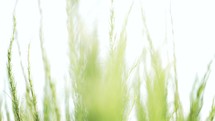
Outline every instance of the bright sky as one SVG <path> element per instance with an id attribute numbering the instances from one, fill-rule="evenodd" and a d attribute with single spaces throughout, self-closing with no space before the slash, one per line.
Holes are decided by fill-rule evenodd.
<path id="1" fill-rule="evenodd" d="M 176 42 L 176 51 L 179 81 L 179 90 L 181 98 L 185 111 L 188 112 L 189 106 L 189 95 L 191 91 L 193 83 L 197 74 L 202 77 L 206 69 L 208 63 L 213 57 L 215 53 L 215 13 L 214 15 L 215 7 L 214 8 L 215 2 L 212 0 L 172 0 L 172 14 L 173 18 L 175 35 L 174 38 Z M 164 49 L 164 46 L 171 50 L 171 43 L 165 41 L 165 31 L 170 32 L 170 18 L 169 14 L 170 0 L 141 0 L 134 0 L 134 5 L 129 19 L 128 28 L 128 37 L 127 62 L 130 66 L 139 55 L 144 44 L 142 40 L 143 35 L 142 33 L 140 11 L 140 5 L 143 5 L 148 26 L 150 32 L 153 40 L 157 48 Z M 67 38 L 66 15 L 65 0 L 41 0 L 41 3 L 44 15 L 44 22 L 43 20 L 45 43 L 52 67 L 53 79 L 60 80 L 64 80 L 66 73 L 65 67 L 68 63 L 67 56 Z M 32 72 L 33 80 L 38 80 L 35 83 L 36 91 L 39 95 L 43 93 L 43 69 L 40 50 L 38 33 L 39 29 L 39 12 L 37 4 L 37 0 L 19 0 L 17 6 L 16 12 L 17 24 L 17 40 L 19 41 L 22 53 L 22 61 L 26 64 L 28 45 L 31 41 L 31 54 Z M 108 0 L 81 0 L 80 14 L 86 25 L 86 29 L 91 30 L 93 24 L 96 22 L 98 23 L 99 36 L 101 40 L 101 57 L 107 52 L 108 46 L 108 42 L 107 38 L 108 34 L 108 26 L 109 18 L 108 14 L 109 10 L 109 4 Z M 0 93 L 9 93 L 9 91 L 4 89 L 4 81 L 7 80 L 6 66 L 7 56 L 7 51 L 12 31 L 12 14 L 15 3 L 15 0 L 0 0 L 0 82 Z M 212 66 L 212 72 L 208 82 L 205 94 L 205 101 L 202 113 L 203 117 L 207 116 L 208 110 L 212 104 L 212 100 L 215 94 L 213 87 L 215 84 L 215 66 Z M 14 73 L 16 81 L 19 81 L 17 86 L 21 94 L 24 91 L 23 88 L 24 81 L 19 63 L 19 56 L 17 50 L 17 46 L 15 46 L 13 55 Z M 122 22 L 123 18 L 129 7 L 131 0 L 119 0 L 116 3 L 117 21 L 118 23 Z M 58 87 L 58 93 L 62 94 L 62 84 L 57 80 Z M 173 37 L 169 35 L 167 37 L 170 41 Z M 164 29 L 166 24 L 169 29 Z"/>

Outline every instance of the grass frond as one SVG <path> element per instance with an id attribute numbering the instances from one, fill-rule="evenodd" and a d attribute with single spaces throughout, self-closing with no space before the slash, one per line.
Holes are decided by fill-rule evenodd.
<path id="1" fill-rule="evenodd" d="M 57 103 L 56 90 L 55 84 L 52 79 L 51 77 L 51 73 L 50 66 L 44 46 L 43 27 L 43 14 L 41 6 L 41 2 L 42 1 L 38 0 L 38 4 L 40 15 L 40 29 L 39 31 L 40 45 L 42 53 L 42 58 L 44 66 L 45 76 L 45 85 L 44 92 L 45 90 L 43 102 L 44 112 L 44 120 L 53 120 L 60 121 L 61 117 L 60 115 L 60 111 Z M 50 105 L 50 102 L 54 102 L 52 103 Z"/>
<path id="2" fill-rule="evenodd" d="M 22 121 L 22 118 L 20 114 L 19 101 L 17 95 L 16 83 L 14 79 L 12 68 L 12 49 L 15 38 L 16 26 L 16 19 L 14 14 L 13 19 L 13 31 L 12 36 L 8 50 L 8 55 L 7 53 L 8 58 L 7 69 L 8 75 L 8 79 L 10 87 L 10 89 L 12 100 L 12 104 L 14 117 L 15 121 Z"/>
<path id="3" fill-rule="evenodd" d="M 213 61 L 212 59 L 208 65 L 207 70 L 204 75 L 199 85 L 197 85 L 198 78 L 197 78 L 195 83 L 193 87 L 193 89 L 191 95 L 190 111 L 188 116 L 187 121 L 199 121 L 200 119 L 200 112 L 202 108 L 203 104 L 203 100 L 204 92 L 206 85 L 208 79 L 211 71 L 211 65 Z"/>

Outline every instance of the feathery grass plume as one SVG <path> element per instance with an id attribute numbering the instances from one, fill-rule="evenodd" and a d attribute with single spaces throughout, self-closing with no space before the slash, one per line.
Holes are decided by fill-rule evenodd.
<path id="1" fill-rule="evenodd" d="M 88 43 L 88 47 L 85 46 L 87 45 L 83 45 L 87 48 L 83 49 L 84 52 L 82 53 L 83 57 L 82 56 L 84 63 L 84 67 L 81 80 L 77 80 L 76 83 L 76 88 L 77 92 L 80 97 L 81 105 L 82 105 L 84 110 L 86 110 L 86 115 L 85 120 L 90 121 L 97 121 L 103 119 L 101 118 L 102 113 L 97 110 L 99 109 L 98 106 L 99 100 L 97 99 L 101 96 L 96 92 L 101 90 L 98 89 L 99 87 L 101 76 L 100 66 L 98 60 L 98 44 L 96 38 L 96 36 L 94 36 L 88 40 L 84 40 L 85 42 L 89 41 L 91 43 Z"/>
<path id="2" fill-rule="evenodd" d="M 145 70 L 146 75 L 146 79 L 147 97 L 147 109 L 149 120 L 150 121 L 158 121 L 156 120 L 164 121 L 169 120 L 168 112 L 167 95 L 167 82 L 168 74 L 161 66 L 161 61 L 158 52 L 152 54 L 151 56 L 152 72 L 150 73 Z"/>
<path id="3" fill-rule="evenodd" d="M 124 117 L 126 107 L 127 97 L 127 93 L 125 81 L 123 75 L 125 75 L 124 71 L 125 67 L 124 59 L 125 43 L 124 37 L 125 33 L 121 34 L 119 42 L 116 47 L 114 54 L 107 59 L 104 68 L 101 67 L 100 61 L 98 57 L 99 53 L 98 49 L 99 45 L 97 38 L 97 32 L 94 30 L 93 35 L 89 36 L 89 37 L 85 35 L 83 30 L 80 30 L 81 33 L 74 33 L 74 26 L 72 18 L 71 14 L 68 10 L 68 19 L 70 19 L 68 26 L 70 51 L 71 76 L 72 78 L 74 94 L 74 101 L 75 109 L 74 120 L 79 121 L 87 120 L 88 121 L 114 121 L 125 120 Z M 75 38 L 75 36 L 80 36 L 81 41 Z M 72 9 L 72 7 L 69 8 Z"/>
<path id="4" fill-rule="evenodd" d="M 200 112 L 202 108 L 203 104 L 203 100 L 204 92 L 206 85 L 208 79 L 211 71 L 211 66 L 213 61 L 212 59 L 208 65 L 207 70 L 204 75 L 199 85 L 197 85 L 198 77 L 196 80 L 193 86 L 193 88 L 191 94 L 190 110 L 189 114 L 187 118 L 187 121 L 199 121 L 200 119 Z"/>
<path id="5" fill-rule="evenodd" d="M 147 108 L 148 120 L 151 121 L 164 121 L 169 120 L 167 97 L 167 82 L 169 73 L 162 66 L 161 58 L 159 52 L 154 48 L 151 37 L 149 33 L 148 28 L 146 22 L 145 16 L 144 15 L 142 5 L 141 7 L 141 12 L 144 28 L 147 39 L 149 46 L 150 69 L 152 70 L 148 71 L 145 66 L 145 78 L 146 82 L 147 98 Z"/>
<path id="6" fill-rule="evenodd" d="M 49 72 L 49 68 L 48 67 L 50 66 L 47 67 L 48 64 L 46 64 L 47 62 L 46 58 L 47 59 L 44 52 L 45 51 L 43 47 L 43 29 L 42 31 L 43 27 L 42 29 L 43 25 L 42 27 L 43 18 L 42 9 L 40 4 L 40 0 L 38 0 L 38 4 L 40 15 L 40 29 L 39 34 L 40 40 L 40 44 L 42 52 L 42 56 L 44 64 L 45 72 L 46 73 L 45 76 L 46 76 L 45 81 L 44 91 L 43 104 L 43 119 L 44 121 L 48 121 L 51 120 L 50 115 L 51 117 L 51 112 L 52 108 L 51 108 L 52 106 L 50 102 L 51 101 L 50 99 L 51 97 L 49 93 L 49 86 L 48 82 L 49 84 L 47 77 L 50 78 L 50 75 L 47 74 L 51 74 L 46 72 Z"/>
<path id="7" fill-rule="evenodd" d="M 110 57 L 107 61 L 104 74 L 104 84 L 102 88 L 103 88 L 104 94 L 101 95 L 102 101 L 103 99 L 104 106 L 101 106 L 104 111 L 104 115 L 108 116 L 107 117 L 105 121 L 112 120 L 112 121 L 116 121 L 120 120 L 125 121 L 127 116 L 125 116 L 127 107 L 128 99 L 128 95 L 125 77 L 122 75 L 125 75 L 125 66 L 124 57 L 125 47 L 122 47 L 126 44 L 121 44 L 121 46 L 116 47 L 117 51 L 114 52 L 113 57 Z M 108 107 L 105 107 L 105 105 L 108 105 Z"/>
<path id="8" fill-rule="evenodd" d="M 77 31 L 78 27 L 77 26 L 77 22 L 75 25 L 75 20 L 77 20 L 77 12 L 79 1 L 80 0 L 67 0 L 67 9 L 66 7 L 67 15 L 67 23 L 68 37 L 69 43 L 68 41 L 69 48 L 69 52 L 70 68 L 70 76 L 72 80 L 75 80 L 75 76 L 77 71 L 78 71 L 77 66 L 78 68 L 77 64 L 79 63 L 78 56 L 79 52 L 78 54 L 78 48 L 80 45 L 80 40 L 78 40 L 78 35 Z"/>
<path id="9" fill-rule="evenodd" d="M 7 53 L 8 58 L 7 69 L 9 81 L 10 89 L 12 100 L 12 104 L 14 117 L 15 121 L 22 121 L 22 118 L 20 114 L 19 101 L 17 97 L 17 92 L 16 85 L 13 74 L 12 69 L 12 61 L 11 63 L 12 57 L 12 48 L 14 41 L 16 29 L 16 19 L 14 14 L 13 17 L 13 32 L 12 36 L 8 50 L 8 55 Z"/>
<path id="10" fill-rule="evenodd" d="M 42 26 L 43 19 L 43 15 L 41 6 L 41 2 L 42 1 L 38 0 L 38 4 L 40 16 L 40 32 L 39 30 L 40 43 L 42 54 L 42 58 L 44 66 L 45 74 L 45 85 L 44 90 L 45 92 L 43 101 L 44 113 L 44 120 L 53 120 L 60 121 L 61 116 L 60 115 L 59 108 L 57 102 L 56 93 L 55 84 L 52 80 L 51 77 L 50 66 L 48 60 L 43 43 L 44 42 L 43 33 L 43 24 Z M 49 103 L 52 102 L 54 103 Z"/>
<path id="11" fill-rule="evenodd" d="M 126 121 L 128 116 L 130 112 L 130 109 L 128 109 L 128 97 L 129 97 L 126 83 L 127 83 L 127 74 L 125 62 L 125 58 L 126 40 L 127 40 L 126 35 L 126 29 L 129 15 L 133 6 L 133 4 L 132 4 L 129 9 L 129 10 L 126 15 L 125 20 L 124 22 L 123 20 L 123 25 L 121 31 L 119 35 L 119 39 L 114 43 L 117 45 L 111 45 L 116 47 L 112 50 L 110 50 L 110 54 L 113 50 L 113 53 L 106 59 L 104 68 L 99 69 L 105 71 L 101 71 L 99 72 L 103 72 L 101 82 L 101 90 L 100 97 L 96 97 L 100 104 L 100 105 L 96 106 L 99 107 L 99 111 L 100 115 L 97 115 L 95 120 L 100 121 L 98 120 L 110 121 L 108 120 L 117 121 L 119 120 Z M 105 107 L 105 105 L 109 105 L 109 107 Z M 99 95 L 99 92 L 98 94 L 95 95 Z M 110 100 L 112 101 L 107 101 Z"/>
<path id="12" fill-rule="evenodd" d="M 214 121 L 215 114 L 215 110 L 214 99 L 213 100 L 213 104 L 212 104 L 210 113 L 207 119 L 207 121 Z"/>
<path id="13" fill-rule="evenodd" d="M 67 25 L 68 35 L 69 55 L 69 60 L 70 62 L 69 71 L 71 82 L 73 102 L 74 104 L 74 111 L 73 120 L 78 121 L 82 121 L 86 120 L 86 112 L 87 114 L 84 104 L 83 106 L 83 101 L 82 97 L 80 93 L 80 89 L 78 89 L 80 84 L 78 83 L 83 83 L 83 69 L 85 68 L 84 55 L 85 57 L 83 50 L 83 44 L 79 38 L 80 34 L 80 33 L 77 32 L 80 31 L 80 26 L 78 25 L 79 23 L 77 11 L 79 3 L 79 0 L 67 0 L 67 9 L 66 7 L 67 13 Z"/>
<path id="14" fill-rule="evenodd" d="M 83 36 L 82 41 L 80 44 L 80 48 L 79 48 L 75 51 L 80 54 L 79 57 L 75 58 L 79 61 L 76 61 L 70 60 L 70 63 L 72 66 L 71 72 L 74 94 L 74 105 L 75 107 L 74 112 L 74 120 L 78 121 L 87 120 L 92 120 L 93 115 L 97 113 L 93 113 L 94 111 L 95 110 L 91 107 L 95 107 L 95 102 L 97 98 L 95 95 L 96 94 L 95 92 L 98 87 L 98 78 L 100 74 L 98 70 L 99 68 L 97 60 L 98 53 L 97 52 L 98 45 L 93 41 L 94 39 L 95 38 L 91 39 L 85 41 L 86 37 L 85 39 Z M 75 66 L 74 63 L 71 62 L 77 62 Z"/>
<path id="15" fill-rule="evenodd" d="M 173 42 L 172 46 L 173 44 L 173 61 L 174 77 L 174 87 L 175 85 L 174 90 L 175 88 L 174 93 L 174 114 L 176 115 L 175 117 L 176 119 L 174 120 L 180 121 L 184 121 L 184 116 L 182 107 L 179 95 L 178 88 L 178 76 L 177 72 L 176 57 L 175 46 L 174 31 L 174 26 L 172 12 L 172 0 L 170 0 L 170 8 L 169 12 L 171 21 L 171 28 L 172 32 L 171 30 L 172 33 L 171 33 L 173 37 L 172 44 Z"/>
<path id="16" fill-rule="evenodd" d="M 100 86 L 100 88 L 96 90 L 95 91 L 97 96 L 95 96 L 98 102 L 96 106 L 94 107 L 98 107 L 98 108 L 92 121 L 94 120 L 99 121 L 101 120 L 106 121 L 120 121 L 118 120 L 126 121 L 127 119 L 127 112 L 128 106 L 127 108 L 128 98 L 128 91 L 126 83 L 127 75 L 125 63 L 125 58 L 126 38 L 126 29 L 128 18 L 129 15 L 132 7 L 131 6 L 126 16 L 125 20 L 123 24 L 122 29 L 119 35 L 119 39 L 114 43 L 117 45 L 113 45 L 111 46 L 115 46 L 113 50 L 110 50 L 110 55 L 105 61 L 105 66 L 99 70 L 102 70 L 99 72 L 102 72 L 100 81 L 98 87 Z"/>
<path id="17" fill-rule="evenodd" d="M 78 50 L 80 45 L 80 41 L 77 36 L 78 36 L 77 30 L 78 28 L 77 29 L 77 24 L 75 24 L 75 20 L 77 19 L 77 15 L 76 11 L 77 13 L 78 1 L 80 0 L 67 0 L 67 9 L 66 7 L 67 15 L 67 23 L 68 37 L 69 53 L 70 66 L 69 70 L 70 74 L 70 77 L 72 81 L 75 80 L 75 75 L 79 73 L 78 70 L 79 57 L 77 56 L 79 55 Z"/>
<path id="18" fill-rule="evenodd" d="M 84 108 L 82 109 L 86 110 L 86 115 L 85 120 L 90 121 L 117 121 L 121 120 L 124 121 L 127 99 L 127 91 L 125 81 L 123 76 L 125 67 L 124 62 L 124 58 L 125 44 L 119 44 L 113 56 L 108 58 L 104 68 L 101 68 L 101 66 L 99 62 L 98 53 L 98 41 L 96 40 L 96 36 L 93 36 L 93 38 L 87 41 L 91 41 L 88 45 L 89 48 L 85 48 L 83 55 L 84 55 L 85 60 L 83 72 L 82 80 L 77 80 L 76 85 L 77 92 L 80 97 L 81 103 L 80 103 Z"/>
<path id="19" fill-rule="evenodd" d="M 36 96 L 34 91 L 33 86 L 31 75 L 31 71 L 30 60 L 30 45 L 29 43 L 28 50 L 28 83 L 26 84 L 27 86 L 27 90 L 26 94 L 27 92 L 27 98 L 26 96 L 27 101 L 29 104 L 28 106 L 30 107 L 30 111 L 33 116 L 33 120 L 35 121 L 39 121 L 39 114 L 37 108 L 37 101 Z"/>

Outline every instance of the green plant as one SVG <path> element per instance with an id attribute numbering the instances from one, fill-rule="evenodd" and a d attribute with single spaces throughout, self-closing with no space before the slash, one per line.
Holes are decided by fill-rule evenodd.
<path id="1" fill-rule="evenodd" d="M 64 99 L 65 105 L 63 115 L 59 102 L 58 104 L 59 97 L 56 93 L 56 85 L 51 74 L 51 68 L 44 44 L 43 19 L 43 13 L 40 0 L 38 0 L 38 4 L 40 16 L 40 24 L 39 37 L 45 76 L 44 94 L 42 99 L 38 98 L 34 89 L 30 58 L 30 43 L 28 48 L 27 67 L 27 74 L 25 74 L 24 65 L 20 59 L 20 64 L 26 85 L 25 101 L 19 101 L 18 96 L 16 82 L 14 78 L 12 62 L 13 46 L 15 40 L 16 26 L 16 18 L 14 13 L 13 18 L 13 34 L 9 46 L 7 55 L 8 59 L 7 65 L 8 79 L 12 104 L 13 115 L 10 114 L 10 108 L 5 100 L 0 99 L 0 120 L 6 120 L 10 121 L 14 118 L 15 121 L 59 121 L 63 119 L 70 121 L 128 121 L 131 111 L 135 110 L 136 117 L 137 121 L 200 121 L 201 118 L 200 113 L 203 105 L 204 93 L 207 81 L 211 72 L 211 65 L 213 60 L 209 63 L 206 73 L 200 81 L 197 79 L 194 84 L 190 101 L 190 110 L 188 115 L 184 114 L 179 95 L 178 78 L 176 61 L 175 44 L 173 39 L 173 63 L 169 63 L 168 67 L 163 67 L 161 54 L 157 48 L 155 48 L 152 38 L 148 29 L 147 20 L 144 14 L 143 8 L 141 8 L 141 14 L 144 32 L 143 33 L 146 37 L 145 45 L 148 45 L 148 48 L 143 48 L 143 51 L 137 61 L 129 69 L 125 59 L 127 43 L 127 25 L 129 21 L 129 16 L 133 7 L 133 2 L 128 10 L 122 23 L 121 29 L 116 29 L 116 16 L 115 9 L 116 7 L 115 0 L 111 0 L 110 14 L 109 19 L 110 22 L 108 36 L 109 34 L 109 50 L 106 57 L 100 59 L 100 41 L 96 24 L 91 34 L 88 34 L 84 26 L 83 21 L 79 15 L 79 0 L 67 0 L 66 3 L 68 39 L 69 57 L 69 63 L 68 72 L 71 76 L 65 79 L 65 84 L 64 91 L 65 95 Z M 173 106 L 168 101 L 168 83 L 173 80 Z M 213 102 L 209 116 L 207 118 L 208 121 L 213 121 L 215 114 L 215 107 Z M 130 90 L 128 82 L 129 77 L 134 81 L 133 90 Z M 37 101 L 43 100 L 43 111 L 39 111 Z M 21 58 L 21 52 L 18 44 L 18 51 Z M 144 87 L 146 95 L 141 94 Z M 172 28 L 172 34 L 174 37 L 174 29 Z M 173 27 L 173 21 L 171 17 L 171 23 Z"/>
<path id="2" fill-rule="evenodd" d="M 16 121 L 21 121 L 22 119 L 20 113 L 19 102 L 17 97 L 17 93 L 16 84 L 14 80 L 14 77 L 12 73 L 12 63 L 11 61 L 12 57 L 11 53 L 12 55 L 12 48 L 14 41 L 16 29 L 16 19 L 14 14 L 13 19 L 13 30 L 12 39 L 11 39 L 8 51 L 8 62 L 7 67 L 9 82 L 10 86 L 10 90 L 12 97 L 12 101 L 13 109 L 14 117 Z"/>
<path id="3" fill-rule="evenodd" d="M 33 84 L 31 76 L 31 72 L 30 59 L 30 45 L 29 43 L 28 52 L 28 81 L 26 89 L 27 89 L 26 96 L 26 100 L 27 98 L 28 105 L 30 109 L 31 114 L 34 120 L 35 121 L 39 121 L 39 114 L 37 108 L 37 101 L 35 93 L 33 88 Z"/>
<path id="4" fill-rule="evenodd" d="M 43 34 L 43 15 L 42 11 L 41 4 L 40 0 L 38 0 L 38 5 L 40 16 L 40 29 L 39 31 L 40 45 L 42 53 L 42 58 L 44 66 L 45 75 L 45 79 L 44 96 L 43 102 L 44 112 L 44 119 L 45 121 L 52 120 L 60 121 L 60 113 L 59 108 L 57 103 L 56 90 L 55 84 L 52 79 L 51 74 L 50 66 L 49 63 L 47 55 L 45 51 L 44 44 L 43 46 L 44 41 Z M 54 103 L 49 103 L 52 102 Z"/>
<path id="5" fill-rule="evenodd" d="M 213 99 L 213 104 L 212 104 L 210 113 L 207 119 L 209 121 L 213 121 L 214 120 L 215 112 L 214 100 Z"/>

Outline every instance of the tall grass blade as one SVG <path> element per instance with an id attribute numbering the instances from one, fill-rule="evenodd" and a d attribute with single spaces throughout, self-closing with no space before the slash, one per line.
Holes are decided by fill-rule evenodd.
<path id="1" fill-rule="evenodd" d="M 203 104 L 203 100 L 204 92 L 206 85 L 208 79 L 211 71 L 211 65 L 213 61 L 212 59 L 208 65 L 207 70 L 204 75 L 204 76 L 201 80 L 200 84 L 198 85 L 197 86 L 198 77 L 193 87 L 193 89 L 191 95 L 191 103 L 190 110 L 189 114 L 187 118 L 187 121 L 199 121 L 200 119 L 200 112 L 202 108 Z"/>
<path id="2" fill-rule="evenodd" d="M 173 45 L 173 61 L 174 77 L 174 83 L 175 87 L 174 90 L 175 88 L 174 93 L 174 112 L 176 116 L 175 117 L 177 121 L 184 121 L 184 116 L 182 106 L 180 100 L 178 88 L 178 76 L 177 72 L 176 57 L 175 43 L 174 34 L 175 36 L 174 32 L 175 34 L 174 30 L 174 26 L 172 12 L 172 0 L 170 0 L 170 10 L 169 10 L 171 22 L 171 28 L 172 32 L 171 30 L 172 34 L 171 32 L 173 39 L 172 41 Z"/>
<path id="3" fill-rule="evenodd" d="M 34 89 L 33 88 L 33 84 L 31 76 L 31 72 L 30 57 L 30 45 L 29 43 L 28 52 L 28 84 L 27 82 L 28 87 L 27 87 L 29 91 L 27 94 L 28 94 L 29 99 L 30 98 L 29 102 L 30 100 L 30 106 L 29 104 L 31 111 L 31 112 L 33 115 L 33 117 L 34 121 L 39 121 L 39 114 L 37 108 L 37 101 Z"/>
<path id="4" fill-rule="evenodd" d="M 19 105 L 19 101 L 17 97 L 17 92 L 16 85 L 13 74 L 12 69 L 12 61 L 11 63 L 12 57 L 12 49 L 14 41 L 16 29 L 16 19 L 14 14 L 13 19 L 13 31 L 12 38 L 10 42 L 10 45 L 9 46 L 7 55 L 8 57 L 7 69 L 9 81 L 11 95 L 12 97 L 12 104 L 14 117 L 15 121 L 22 121 L 22 117 L 21 117 Z"/>
<path id="5" fill-rule="evenodd" d="M 42 54 L 42 58 L 44 66 L 45 74 L 45 87 L 44 91 L 45 91 L 43 104 L 44 110 L 44 120 L 53 120 L 60 121 L 60 113 L 59 108 L 57 103 L 56 92 L 55 85 L 51 78 L 50 66 L 48 60 L 43 43 L 44 43 L 43 32 L 43 24 L 42 26 L 43 19 L 43 15 L 41 5 L 40 6 L 41 2 L 42 1 L 38 0 L 38 4 L 40 15 L 40 32 L 39 30 L 40 43 Z M 51 105 L 50 102 L 53 102 Z"/>
<path id="6" fill-rule="evenodd" d="M 147 98 L 147 112 L 149 121 L 164 121 L 169 120 L 169 115 L 167 99 L 167 81 L 169 77 L 168 76 L 169 74 L 167 70 L 162 67 L 162 63 L 161 58 L 159 53 L 154 47 L 152 41 L 147 25 L 144 13 L 142 6 L 141 7 L 141 14 L 147 40 L 149 45 L 149 49 L 150 65 L 151 71 L 147 70 L 145 66 L 145 78 L 146 82 Z"/>

